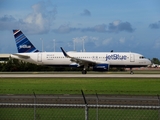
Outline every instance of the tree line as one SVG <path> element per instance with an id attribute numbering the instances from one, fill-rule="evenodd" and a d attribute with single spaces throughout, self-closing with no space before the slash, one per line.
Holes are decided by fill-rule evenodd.
<path id="1" fill-rule="evenodd" d="M 79 69 L 67 67 L 60 66 L 54 67 L 56 66 L 48 66 L 38 65 L 22 61 L 16 59 L 12 59 L 10 58 L 9 60 L 3 63 L 0 63 L 0 71 L 3 72 L 20 72 L 21 70 L 21 72 L 25 71 L 23 72 L 36 71 L 78 71 Z"/>
<path id="2" fill-rule="evenodd" d="M 9 59 L 9 60 L 3 63 L 0 63 L 0 71 L 3 72 L 17 72 L 22 71 L 20 72 L 26 71 L 24 72 L 29 71 L 80 71 L 83 69 L 81 68 L 75 68 L 60 66 L 54 67 L 56 66 L 46 66 L 38 65 L 26 62 L 20 61 L 16 59 Z M 155 64 L 159 64 L 160 66 L 160 60 L 158 58 L 155 58 L 151 59 L 151 62 Z M 110 70 L 117 71 L 122 71 L 125 69 L 121 68 L 117 68 L 115 69 L 116 68 Z"/>

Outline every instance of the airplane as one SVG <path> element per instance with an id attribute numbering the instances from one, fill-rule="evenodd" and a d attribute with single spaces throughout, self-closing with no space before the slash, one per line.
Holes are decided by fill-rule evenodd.
<path id="1" fill-rule="evenodd" d="M 61 51 L 63 52 L 42 52 L 37 49 L 22 32 L 21 30 L 13 30 L 13 32 L 15 39 L 17 47 L 18 53 L 12 54 L 11 53 L 11 58 L 13 58 L 21 60 L 26 62 L 33 63 L 39 65 L 63 66 L 78 67 L 82 67 L 82 74 L 87 74 L 87 69 L 92 67 L 93 71 L 107 71 L 112 67 L 119 67 L 130 68 L 130 74 L 134 74 L 134 71 L 133 73 L 132 68 L 137 67 L 145 67 L 151 64 L 151 61 L 142 55 L 138 53 L 128 52 L 81 52 L 66 52 L 61 46 Z"/>

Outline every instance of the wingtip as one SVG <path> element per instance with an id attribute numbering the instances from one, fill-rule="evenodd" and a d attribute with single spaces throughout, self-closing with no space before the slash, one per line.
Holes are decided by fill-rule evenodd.
<path id="1" fill-rule="evenodd" d="M 64 52 L 65 52 L 61 46 L 60 48 L 64 54 Z"/>
<path id="2" fill-rule="evenodd" d="M 69 56 L 65 51 L 65 49 L 64 51 L 62 47 L 60 47 L 65 57 L 69 57 Z"/>

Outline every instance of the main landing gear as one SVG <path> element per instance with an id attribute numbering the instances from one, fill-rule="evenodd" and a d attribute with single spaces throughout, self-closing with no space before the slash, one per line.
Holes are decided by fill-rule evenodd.
<path id="1" fill-rule="evenodd" d="M 87 74 L 87 72 L 86 68 L 83 68 L 82 73 L 83 74 Z"/>

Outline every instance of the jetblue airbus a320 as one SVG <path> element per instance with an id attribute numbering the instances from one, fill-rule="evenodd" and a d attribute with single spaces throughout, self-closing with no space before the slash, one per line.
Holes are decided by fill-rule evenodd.
<path id="1" fill-rule="evenodd" d="M 143 55 L 137 53 L 127 52 L 67 52 L 61 47 L 62 52 L 41 52 L 35 48 L 35 47 L 22 32 L 23 31 L 17 30 L 13 30 L 13 32 L 15 39 L 17 47 L 18 53 L 12 54 L 11 57 L 17 59 L 36 64 L 40 65 L 44 65 L 61 66 L 82 67 L 82 74 L 86 74 L 88 68 L 92 67 L 94 71 L 108 71 L 110 67 L 119 67 L 130 68 L 130 72 L 131 74 L 133 73 L 132 68 L 137 67 L 145 67 L 151 64 L 151 61 L 143 56 Z"/>

